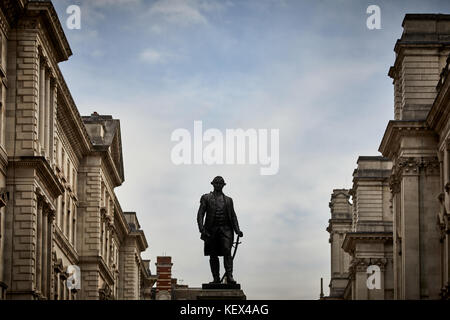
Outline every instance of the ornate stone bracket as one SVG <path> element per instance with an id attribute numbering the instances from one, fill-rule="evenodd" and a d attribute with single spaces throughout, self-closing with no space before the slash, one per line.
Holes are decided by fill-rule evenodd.
<path id="1" fill-rule="evenodd" d="M 99 290 L 99 296 L 100 300 L 111 300 L 113 299 L 112 290 L 110 286 L 106 283 L 104 283 L 102 288 L 100 289 Z"/>
<path id="2" fill-rule="evenodd" d="M 383 272 L 387 264 L 388 260 L 387 258 L 353 258 L 350 265 L 349 269 L 350 273 L 359 272 L 366 272 L 368 267 L 371 265 L 378 265 Z"/>
<path id="3" fill-rule="evenodd" d="M 400 157 L 397 162 L 393 169 L 394 175 L 400 177 L 403 175 L 415 175 L 419 174 L 421 169 L 424 169 L 426 174 L 439 174 L 440 168 L 439 161 L 437 157 Z"/>
<path id="4" fill-rule="evenodd" d="M 7 189 L 5 188 L 0 188 L 0 208 L 6 206 L 7 203 L 9 199 L 9 192 L 5 190 Z"/>

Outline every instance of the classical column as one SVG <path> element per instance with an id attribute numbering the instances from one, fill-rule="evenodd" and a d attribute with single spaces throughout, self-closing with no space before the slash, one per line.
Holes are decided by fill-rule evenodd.
<path id="1" fill-rule="evenodd" d="M 393 270 L 394 292 L 394 299 L 397 300 L 401 299 L 401 290 L 402 286 L 401 281 L 401 272 L 402 268 L 400 252 L 401 252 L 401 225 L 400 221 L 401 213 L 401 205 L 400 182 L 398 176 L 392 175 L 390 178 L 390 185 L 392 197 L 393 217 Z"/>
<path id="2" fill-rule="evenodd" d="M 437 299 L 438 295 L 440 278 L 439 269 L 440 252 L 439 243 L 440 238 L 439 231 L 436 225 L 436 215 L 439 211 L 439 202 L 437 198 L 440 192 L 440 185 L 439 164 L 436 157 L 409 157 L 399 159 L 398 162 L 401 172 L 401 226 L 402 234 L 401 251 L 402 267 L 401 271 L 402 283 L 401 299 Z"/>
<path id="3" fill-rule="evenodd" d="M 45 207 L 42 212 L 43 212 L 42 225 L 42 280 L 42 292 L 45 297 L 47 297 L 48 293 L 48 255 L 49 251 L 48 238 L 48 209 L 49 208 Z"/>
<path id="4" fill-rule="evenodd" d="M 65 236 L 66 234 L 66 220 L 67 204 L 66 191 L 65 189 L 63 195 L 62 193 L 62 198 L 61 215 L 61 230 Z"/>
<path id="5" fill-rule="evenodd" d="M 60 293 L 61 292 L 60 285 L 60 273 L 57 273 L 55 279 L 55 284 L 54 289 L 56 294 L 55 294 L 57 298 L 57 300 L 61 300 Z"/>
<path id="6" fill-rule="evenodd" d="M 45 93 L 46 89 L 45 88 L 46 70 L 45 63 L 46 65 L 45 59 L 42 59 L 40 64 L 40 68 L 39 101 L 39 139 L 41 151 L 41 155 L 45 148 Z"/>
<path id="7" fill-rule="evenodd" d="M 37 121 L 37 128 L 36 132 L 37 144 L 36 151 L 37 149 L 38 154 L 40 154 L 40 147 L 41 149 L 40 142 L 40 103 L 41 105 L 40 93 L 41 75 L 41 61 L 40 56 L 37 60 L 37 78 L 38 84 L 37 103 L 36 113 Z"/>
<path id="8" fill-rule="evenodd" d="M 110 234 L 110 230 L 109 225 L 107 225 L 106 230 L 106 249 L 105 258 L 105 262 L 109 267 L 109 258 L 110 252 L 109 252 Z"/>
<path id="9" fill-rule="evenodd" d="M 77 209 L 75 201 L 73 201 L 72 206 L 72 217 L 73 215 L 72 222 L 72 244 L 75 248 L 76 247 L 77 231 L 77 225 L 76 227 L 77 221 Z"/>
<path id="10" fill-rule="evenodd" d="M 50 115 L 53 113 L 51 112 L 52 104 L 50 98 L 50 78 L 51 80 L 50 73 L 51 71 L 48 67 L 46 71 L 45 86 L 45 110 L 46 108 L 45 117 L 45 137 L 44 135 L 45 143 L 44 141 L 45 147 L 45 154 L 48 159 L 50 159 L 50 128 L 51 130 L 50 123 Z"/>
<path id="11" fill-rule="evenodd" d="M 71 244 L 72 240 L 72 236 L 73 238 L 71 225 L 72 215 L 72 199 L 69 194 L 68 196 L 67 199 L 67 208 L 68 206 L 67 215 L 67 227 L 66 225 L 67 233 L 67 238 Z"/>
<path id="12" fill-rule="evenodd" d="M 47 277 L 49 281 L 47 288 L 47 294 L 48 300 L 53 300 L 56 283 L 54 283 L 54 274 L 55 272 L 53 266 L 53 240 L 54 226 L 56 214 L 55 210 L 51 210 L 48 214 L 48 239 L 47 270 Z"/>
<path id="13" fill-rule="evenodd" d="M 106 236 L 106 223 L 104 217 L 103 217 L 101 221 L 102 225 L 102 232 L 101 253 L 102 257 L 105 258 L 106 254 L 105 250 Z"/>
<path id="14" fill-rule="evenodd" d="M 367 269 L 369 265 L 369 259 L 365 258 L 354 258 L 352 262 L 352 267 L 354 271 L 354 286 L 355 290 L 354 295 L 354 300 L 368 300 L 367 273 Z"/>
<path id="15" fill-rule="evenodd" d="M 55 152 L 56 154 L 55 145 L 55 126 L 53 125 L 55 122 L 55 117 L 57 109 L 57 85 L 56 78 L 52 77 L 50 85 L 50 92 L 51 90 L 50 97 L 50 133 L 49 137 L 50 143 L 50 160 L 52 164 L 55 162 Z"/>
<path id="16" fill-rule="evenodd" d="M 401 254 L 401 283 L 402 283 L 400 299 L 420 299 L 420 267 L 421 263 L 420 258 L 420 205 L 419 201 L 420 187 L 419 185 L 420 181 L 419 176 L 420 164 L 418 159 L 403 159 L 400 165 L 404 168 L 402 173 L 401 186 L 401 227 L 402 233 Z"/>
<path id="17" fill-rule="evenodd" d="M 36 267 L 36 290 L 40 292 L 42 292 L 41 288 L 42 278 L 42 215 L 43 203 L 38 197 L 37 204 L 37 225 L 36 248 L 36 259 L 35 263 Z"/>

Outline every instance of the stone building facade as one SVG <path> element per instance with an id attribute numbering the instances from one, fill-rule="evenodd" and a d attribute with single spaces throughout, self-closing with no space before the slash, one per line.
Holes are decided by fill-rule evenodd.
<path id="1" fill-rule="evenodd" d="M 450 15 L 436 14 L 406 14 L 403 23 L 403 32 L 395 47 L 396 59 L 389 71 L 394 87 L 394 120 L 389 121 L 379 149 L 383 157 L 360 157 L 353 181 L 353 187 L 345 196 L 351 196 L 353 201 L 346 204 L 353 210 L 352 227 L 346 231 L 343 242 L 332 247 L 332 279 L 330 283 L 330 298 L 349 299 L 449 299 L 450 228 L 449 223 L 450 201 L 450 50 Z M 369 289 L 367 268 L 372 265 L 379 266 L 381 289 Z M 342 256 L 347 253 L 351 256 L 350 263 L 334 274 L 333 257 Z M 334 221 L 334 206 L 331 204 L 332 214 L 328 229 L 331 234 L 339 233 L 345 227 L 338 227 Z M 338 286 L 334 280 L 341 275 L 348 278 Z M 332 196 L 332 204 L 337 195 L 335 189 Z"/>
<path id="2" fill-rule="evenodd" d="M 94 113 L 87 117 L 81 117 L 57 64 L 73 55 L 51 1 L 3 0 L 0 4 L 0 242 L 0 299 L 43 299 L 47 300 L 98 299 L 147 299 L 155 279 L 150 273 L 149 262 L 141 259 L 141 254 L 148 246 L 145 236 L 139 225 L 136 213 L 123 211 L 113 190 L 124 182 L 120 121 L 111 117 Z M 80 287 L 71 287 L 70 283 L 79 283 Z"/>

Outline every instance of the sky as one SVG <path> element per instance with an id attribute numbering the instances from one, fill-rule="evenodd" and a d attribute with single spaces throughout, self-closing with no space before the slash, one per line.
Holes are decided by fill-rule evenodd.
<path id="1" fill-rule="evenodd" d="M 156 257 L 162 255 L 173 256 L 173 277 L 194 288 L 212 280 L 207 257 L 203 256 L 203 243 L 200 239 L 196 221 L 200 197 L 212 189 L 210 181 L 219 174 L 228 182 L 223 192 L 232 198 L 241 228 L 244 234 L 235 259 L 234 275 L 249 299 L 318 299 L 320 291 L 320 277 L 324 278 L 325 295 L 330 281 L 330 247 L 326 230 L 330 213 L 328 205 L 333 188 L 351 188 L 353 171 L 358 155 L 379 155 L 378 148 L 388 121 L 393 118 L 393 86 L 387 73 L 395 58 L 393 48 L 402 31 L 401 24 L 406 13 L 450 13 L 450 1 L 398 1 L 330 0 L 312 1 L 274 0 L 53 0 L 54 4 L 73 52 L 73 57 L 59 65 L 81 115 L 90 115 L 93 111 L 120 119 L 125 175 L 125 183 L 114 190 L 124 211 L 136 211 L 150 247 L 141 255 L 151 261 L 151 269 L 154 274 Z M 260 165 L 249 164 L 175 165 L 170 155 L 176 143 L 170 139 L 174 130 L 181 128 L 193 133 L 195 121 L 202 121 L 204 130 L 215 128 L 224 133 L 229 129 L 279 129 L 279 171 L 273 175 L 260 175 Z M 381 29 L 367 29 L 368 5 L 379 5 L 381 15 Z M 81 29 L 68 29 L 66 22 L 70 15 L 65 11 L 72 4 L 81 8 Z"/>

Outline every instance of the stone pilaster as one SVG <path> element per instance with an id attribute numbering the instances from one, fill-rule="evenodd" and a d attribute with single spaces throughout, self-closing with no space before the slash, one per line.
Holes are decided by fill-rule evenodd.
<path id="1" fill-rule="evenodd" d="M 42 219 L 42 293 L 43 297 L 48 298 L 48 269 L 49 261 L 48 263 L 49 251 L 49 234 L 48 229 L 49 231 L 48 212 L 48 207 L 44 207 Z"/>
<path id="2" fill-rule="evenodd" d="M 403 157 L 397 159 L 394 171 L 400 181 L 400 192 L 395 199 L 400 202 L 400 213 L 396 214 L 396 218 L 400 220 L 396 237 L 400 237 L 400 241 L 394 241 L 400 247 L 398 253 L 395 258 L 400 260 L 396 262 L 397 269 L 400 266 L 396 281 L 401 281 L 400 291 L 395 294 L 399 299 L 436 299 L 438 295 L 438 289 L 440 276 L 439 271 L 439 233 L 436 227 L 436 214 L 439 210 L 439 204 L 437 200 L 439 193 L 440 180 L 439 171 L 439 164 L 436 157 Z"/>
<path id="3" fill-rule="evenodd" d="M 36 255 L 35 259 L 36 263 L 36 276 L 35 274 L 36 282 L 36 290 L 39 294 L 43 291 L 41 286 L 42 282 L 42 237 L 43 209 L 43 201 L 38 199 L 37 208 L 37 225 L 36 248 Z"/>
<path id="4" fill-rule="evenodd" d="M 122 277 L 120 286 L 121 296 L 120 298 L 126 300 L 135 300 L 139 299 L 139 282 L 138 276 L 139 270 L 138 265 L 136 259 L 136 245 L 134 239 L 128 239 L 122 246 L 120 250 L 120 259 L 121 273 Z"/>
<path id="5" fill-rule="evenodd" d="M 45 120 L 47 108 L 46 107 L 46 101 L 45 94 L 46 78 L 47 60 L 42 57 L 40 65 L 39 88 L 39 116 L 38 120 L 39 124 L 39 134 L 40 154 L 43 154 L 45 151 Z"/>
<path id="6" fill-rule="evenodd" d="M 50 160 L 50 139 L 52 127 L 51 122 L 52 109 L 51 100 L 51 69 L 48 67 L 45 71 L 45 113 L 44 118 L 45 126 L 44 135 L 45 155 L 48 160 Z"/>

